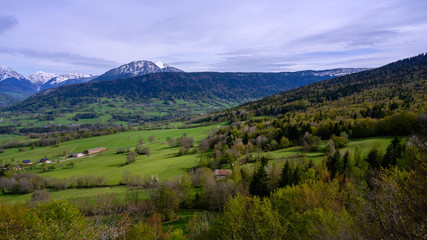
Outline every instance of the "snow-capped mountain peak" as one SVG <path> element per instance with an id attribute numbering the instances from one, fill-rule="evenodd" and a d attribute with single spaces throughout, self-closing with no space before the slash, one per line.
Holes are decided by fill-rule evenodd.
<path id="1" fill-rule="evenodd" d="M 143 60 L 138 61 L 134 61 L 123 65 L 117 68 L 112 69 L 103 74 L 95 79 L 93 81 L 102 81 L 120 79 L 130 78 L 144 75 L 149 74 L 163 72 L 184 72 L 176 68 L 171 67 L 166 64 L 162 62 L 152 63 L 154 62 Z"/>
<path id="2" fill-rule="evenodd" d="M 59 76 L 56 74 L 52 73 L 48 73 L 41 71 L 37 71 L 37 72 L 28 76 L 27 79 L 34 84 L 39 85 L 41 85 L 46 82 L 53 78 Z"/>
<path id="3" fill-rule="evenodd" d="M 2 81 L 9 78 L 24 79 L 25 79 L 25 77 L 17 73 L 17 72 L 10 68 L 5 66 L 0 65 L 0 81 Z"/>

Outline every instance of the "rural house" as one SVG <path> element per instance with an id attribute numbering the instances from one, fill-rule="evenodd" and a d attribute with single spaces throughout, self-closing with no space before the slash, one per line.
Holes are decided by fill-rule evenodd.
<path id="1" fill-rule="evenodd" d="M 51 161 L 49 161 L 49 158 L 42 158 L 41 160 L 40 158 L 40 163 L 51 163 Z"/>
<path id="2" fill-rule="evenodd" d="M 33 163 L 29 160 L 23 160 L 22 163 L 24 165 L 29 165 Z"/>
<path id="3" fill-rule="evenodd" d="M 82 153 L 73 153 L 72 152 L 71 157 L 76 158 L 78 158 L 84 156 L 84 154 Z"/>
<path id="4" fill-rule="evenodd" d="M 232 175 L 232 170 L 228 169 L 216 169 L 214 172 L 215 179 L 223 179 Z"/>
<path id="5" fill-rule="evenodd" d="M 84 151 L 83 153 L 89 155 L 95 153 L 101 152 L 106 150 L 106 148 L 104 147 L 100 147 L 96 148 L 90 149 Z"/>

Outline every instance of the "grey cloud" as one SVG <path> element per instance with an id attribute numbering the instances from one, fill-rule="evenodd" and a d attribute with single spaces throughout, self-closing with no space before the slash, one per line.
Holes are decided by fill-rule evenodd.
<path id="1" fill-rule="evenodd" d="M 307 36 L 297 39 L 293 42 L 294 44 L 309 43 L 327 43 L 344 44 L 349 47 L 351 46 L 355 47 L 360 46 L 371 46 L 379 44 L 386 41 L 391 38 L 396 36 L 398 32 L 391 30 L 385 29 L 381 30 L 377 30 L 365 29 L 363 27 L 347 26 L 343 26 L 329 31 L 323 32 L 319 34 L 315 34 Z"/>
<path id="2" fill-rule="evenodd" d="M 115 67 L 119 65 L 119 63 L 112 61 L 99 58 L 95 57 L 91 57 L 83 56 L 78 54 L 66 52 L 54 52 L 37 50 L 25 48 L 18 48 L 0 47 L 0 53 L 8 54 L 16 56 L 17 55 L 22 55 L 27 57 L 46 60 L 65 63 L 73 65 L 84 66 L 90 66 L 96 68 L 108 68 Z"/>
<path id="3" fill-rule="evenodd" d="M 238 71 L 253 72 L 257 72 L 284 71 L 297 65 L 292 57 L 284 56 L 274 56 L 266 54 L 260 54 L 257 50 L 251 51 L 247 50 L 228 52 L 230 53 L 222 53 L 219 55 L 225 56 L 222 61 L 211 65 L 214 70 L 221 71 L 234 71 L 238 68 Z"/>
<path id="4" fill-rule="evenodd" d="M 14 27 L 19 24 L 19 22 L 16 18 L 15 16 L 3 16 L 5 17 L 0 17 L 0 34 L 1 34 Z"/>

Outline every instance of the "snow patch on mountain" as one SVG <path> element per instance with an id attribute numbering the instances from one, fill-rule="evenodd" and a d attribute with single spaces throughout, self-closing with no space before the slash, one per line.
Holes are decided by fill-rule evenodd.
<path id="1" fill-rule="evenodd" d="M 370 68 L 337 68 L 339 69 L 334 69 L 317 71 L 313 71 L 313 75 L 318 76 L 329 76 L 338 77 L 342 76 L 359 72 L 363 71 L 370 70 Z"/>
<path id="2" fill-rule="evenodd" d="M 54 85 L 59 84 L 68 80 L 77 79 L 92 78 L 96 76 L 97 75 L 90 74 L 72 73 L 67 73 L 69 74 L 60 75 L 56 77 L 51 79 L 49 82 L 50 85 Z M 87 80 L 90 81 L 90 80 L 91 79 Z"/>
<path id="3" fill-rule="evenodd" d="M 17 72 L 10 68 L 5 66 L 0 65 L 0 81 L 2 81 L 9 78 L 24 79 L 25 79 L 25 77 L 17 73 Z"/>
<path id="4" fill-rule="evenodd" d="M 164 63 L 160 61 L 157 61 L 155 64 L 161 69 L 162 69 L 168 66 L 169 65 L 167 65 Z"/>
<path id="5" fill-rule="evenodd" d="M 38 86 L 40 86 L 51 79 L 58 76 L 57 74 L 52 73 L 48 73 L 41 71 L 37 71 L 37 72 L 28 76 L 27 79 L 28 80 L 34 84 Z"/>

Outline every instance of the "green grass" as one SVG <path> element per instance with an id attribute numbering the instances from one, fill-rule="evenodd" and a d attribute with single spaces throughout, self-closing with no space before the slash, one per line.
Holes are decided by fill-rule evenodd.
<path id="1" fill-rule="evenodd" d="M 297 156 L 304 156 L 308 160 L 313 160 L 313 163 L 320 163 L 323 159 L 325 154 L 323 150 L 326 145 L 326 141 L 322 141 L 322 143 L 317 151 L 311 152 L 303 152 L 299 146 L 279 150 L 266 153 L 264 154 L 268 154 L 276 160 L 289 158 Z M 361 156 L 365 157 L 368 153 L 375 145 L 379 145 L 384 153 L 387 147 L 393 139 L 393 137 L 375 137 L 371 138 L 359 139 L 350 140 L 347 147 L 339 150 L 344 153 L 347 149 L 351 153 L 353 153 L 358 145 L 361 147 Z"/>
<path id="2" fill-rule="evenodd" d="M 18 151 L 18 149 L 5 149 L 4 153 L 0 153 L 0 160 L 16 163 L 26 159 L 37 162 L 45 156 L 52 160 L 58 160 L 62 158 L 60 156 L 64 151 L 70 153 L 81 152 L 87 149 L 104 146 L 108 150 L 98 154 L 73 160 L 76 163 L 74 167 L 65 166 L 68 162 L 55 163 L 58 169 L 44 173 L 39 173 L 41 170 L 39 165 L 30 172 L 38 173 L 42 176 L 60 178 L 89 175 L 100 176 L 105 176 L 108 184 L 119 184 L 124 171 L 129 171 L 133 174 L 144 176 L 158 175 L 161 180 L 168 179 L 172 179 L 188 171 L 199 159 L 198 154 L 177 156 L 178 148 L 170 148 L 168 144 L 164 144 L 167 137 L 171 137 L 176 138 L 181 136 L 185 133 L 194 139 L 196 143 L 203 139 L 214 126 L 206 126 L 197 128 L 183 129 L 149 130 L 121 132 L 116 134 L 71 141 L 62 143 L 57 148 L 47 147 L 39 147 L 32 150 L 28 148 L 23 152 Z M 126 154 L 116 154 L 116 149 L 120 147 L 130 148 L 136 146 L 140 137 L 144 139 L 146 146 L 151 148 L 151 154 L 149 157 L 145 156 L 138 156 L 135 162 L 131 164 L 123 166 L 122 165 L 126 160 Z M 147 140 L 149 136 L 155 136 L 155 140 L 152 144 Z"/>
<path id="3" fill-rule="evenodd" d="M 51 198 L 58 199 L 70 200 L 84 198 L 92 198 L 99 194 L 114 194 L 120 197 L 124 197 L 127 190 L 125 186 L 120 186 L 118 187 L 104 187 L 98 188 L 76 189 L 69 189 L 61 191 L 55 191 L 51 192 Z M 10 195 L 0 195 L 0 202 L 14 203 L 30 201 L 32 193 L 28 194 Z"/>

